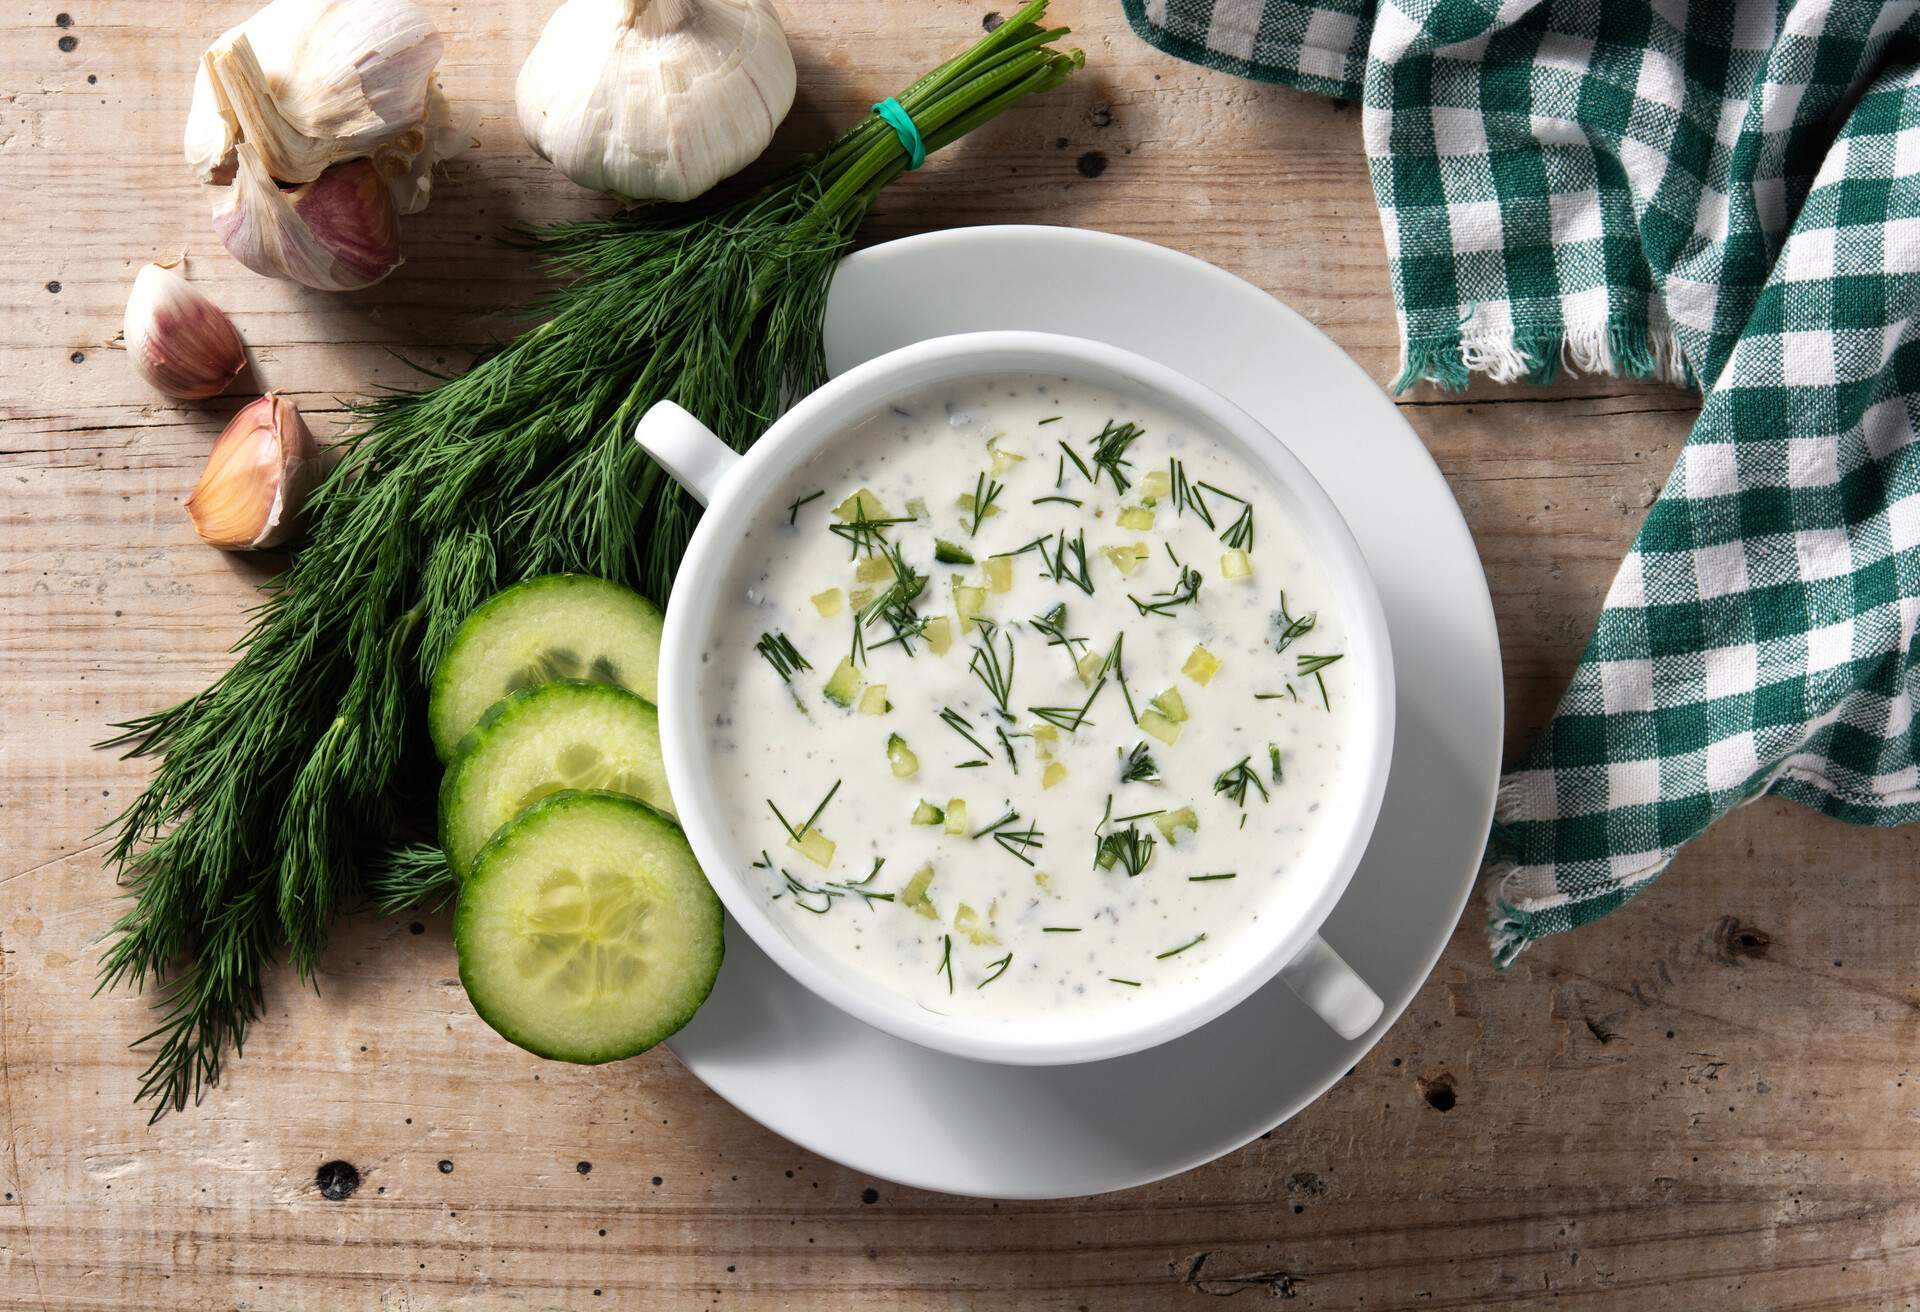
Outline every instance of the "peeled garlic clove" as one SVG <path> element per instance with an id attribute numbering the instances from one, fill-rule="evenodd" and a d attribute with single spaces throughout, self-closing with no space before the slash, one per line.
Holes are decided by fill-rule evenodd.
<path id="1" fill-rule="evenodd" d="M 228 551 L 278 547 L 291 535 L 299 513 L 319 474 L 318 447 L 294 404 L 271 392 L 237 412 L 213 447 L 202 475 L 186 504 L 197 534 L 207 543 Z"/>
<path id="2" fill-rule="evenodd" d="M 160 392 L 177 399 L 205 399 L 222 393 L 247 364 L 242 341 L 227 316 L 213 302 L 172 270 L 178 260 L 147 264 L 137 276 L 123 316 L 123 338 L 128 353 L 140 375 Z"/>
<path id="3" fill-rule="evenodd" d="M 359 159 L 333 165 L 312 183 L 283 192 L 267 173 L 250 141 L 242 140 L 235 147 L 237 167 L 233 184 L 221 192 L 214 211 L 214 229 L 230 252 L 246 267 L 266 276 L 288 279 L 321 290 L 354 290 L 381 280 L 402 262 L 398 216 L 385 181 L 371 160 Z"/>
<path id="4" fill-rule="evenodd" d="M 628 199 L 686 200 L 698 196 L 760 155 L 791 106 L 795 89 L 794 62 L 770 0 L 568 0 L 552 16 L 518 76 L 516 101 L 521 128 L 534 149 L 580 185 Z"/>
<path id="5" fill-rule="evenodd" d="M 390 172 L 405 173 L 427 142 L 428 99 L 445 43 L 426 14 L 409 0 L 277 0 L 222 35 L 205 53 L 197 76 L 185 142 L 188 163 L 202 180 L 220 181 L 237 140 L 252 142 L 269 174 L 282 182 L 311 182 L 334 162 L 372 155 Z"/>

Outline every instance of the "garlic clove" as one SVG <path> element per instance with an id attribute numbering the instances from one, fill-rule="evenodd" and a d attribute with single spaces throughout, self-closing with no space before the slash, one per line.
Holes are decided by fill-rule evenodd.
<path id="1" fill-rule="evenodd" d="M 213 302 L 172 270 L 178 261 L 148 263 L 137 276 L 125 310 L 123 325 L 123 341 L 137 371 L 156 389 L 175 399 L 205 399 L 222 393 L 245 367 L 246 357 L 242 341 L 228 318 Z"/>
<path id="2" fill-rule="evenodd" d="M 358 159 L 330 166 L 317 180 L 287 192 L 280 189 L 265 169 L 250 140 L 242 140 L 235 147 L 237 167 L 233 184 L 221 192 L 214 211 L 214 230 L 237 260 L 259 274 L 295 281 L 320 290 L 355 290 L 381 280 L 402 263 L 398 215 L 384 179 L 370 159 Z"/>
<path id="3" fill-rule="evenodd" d="M 516 107 L 523 132 L 534 149 L 580 185 L 628 199 L 688 200 L 757 158 L 792 105 L 796 71 L 785 37 L 769 0 L 567 0 L 553 15 L 521 70 L 516 87 Z"/>
<path id="4" fill-rule="evenodd" d="M 188 163 L 203 181 L 220 181 L 229 170 L 233 145 L 241 139 L 253 143 L 271 177 L 289 183 L 312 181 L 334 162 L 365 156 L 380 158 L 389 171 L 403 172 L 428 142 L 427 118 L 434 71 L 445 43 L 424 12 L 407 0 L 276 0 L 244 23 L 223 33 L 204 54 L 197 75 L 185 142 Z"/>
<path id="5" fill-rule="evenodd" d="M 236 413 L 214 445 L 200 479 L 186 503 L 197 534 L 209 544 L 226 550 L 264 549 L 280 545 L 289 538 L 319 472 L 318 447 L 294 404 L 271 391 Z"/>
<path id="6" fill-rule="evenodd" d="M 472 133 L 477 114 L 472 108 L 456 112 L 437 81 L 428 89 L 424 147 L 399 169 L 391 158 L 380 163 L 397 211 L 403 216 L 414 214 L 425 208 L 431 200 L 434 167 L 438 164 L 475 144 Z"/>

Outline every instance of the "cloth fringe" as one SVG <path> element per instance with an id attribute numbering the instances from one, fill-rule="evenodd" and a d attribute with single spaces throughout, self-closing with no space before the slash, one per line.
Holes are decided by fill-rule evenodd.
<path id="1" fill-rule="evenodd" d="M 1429 381 L 1447 391 L 1463 391 L 1477 372 L 1500 384 L 1521 381 L 1543 384 L 1556 380 L 1563 368 L 1573 374 L 1596 374 L 1659 380 L 1691 388 L 1696 382 L 1679 340 L 1661 315 L 1654 321 L 1614 322 L 1529 334 L 1496 334 L 1465 330 L 1409 342 L 1403 338 L 1400 373 L 1390 388 L 1397 395 L 1420 381 Z"/>

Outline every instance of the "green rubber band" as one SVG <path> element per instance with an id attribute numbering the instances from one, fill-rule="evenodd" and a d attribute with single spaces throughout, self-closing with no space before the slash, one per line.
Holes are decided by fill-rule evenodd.
<path id="1" fill-rule="evenodd" d="M 901 145 L 907 151 L 909 158 L 907 166 L 908 171 L 916 169 L 924 162 L 926 155 L 925 145 L 917 126 L 898 100 L 891 97 L 872 105 L 872 112 L 876 114 L 895 131 Z"/>

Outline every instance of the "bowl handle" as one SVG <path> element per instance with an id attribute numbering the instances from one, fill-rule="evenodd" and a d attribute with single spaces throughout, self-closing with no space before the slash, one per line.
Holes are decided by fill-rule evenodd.
<path id="1" fill-rule="evenodd" d="M 740 461 L 742 457 L 685 409 L 670 401 L 655 402 L 641 417 L 635 431 L 635 440 L 705 507 L 714 499 L 726 474 Z"/>
<path id="2" fill-rule="evenodd" d="M 1317 934 L 1281 971 L 1281 977 L 1291 990 L 1342 1038 L 1352 1040 L 1364 1034 L 1382 1016 L 1383 1004 L 1377 993 Z"/>

